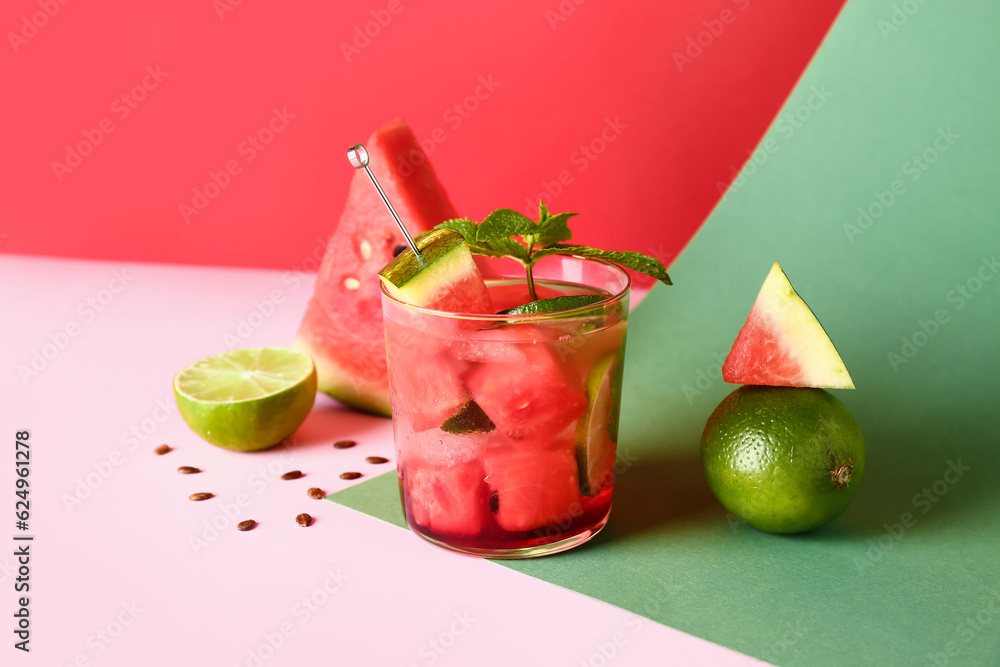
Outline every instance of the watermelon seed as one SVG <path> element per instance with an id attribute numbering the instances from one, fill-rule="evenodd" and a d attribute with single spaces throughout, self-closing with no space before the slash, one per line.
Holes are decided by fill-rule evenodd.
<path id="1" fill-rule="evenodd" d="M 193 501 L 202 501 L 213 498 L 214 494 L 206 492 L 200 492 L 189 495 L 189 499 Z"/>
<path id="2" fill-rule="evenodd" d="M 396 245 L 393 251 L 393 257 L 397 256 L 407 248 L 406 244 L 399 244 L 397 245 Z"/>
<path id="3" fill-rule="evenodd" d="M 346 480 L 351 480 L 356 479 L 362 477 L 362 474 L 357 472 L 345 472 L 340 474 L 340 478 Z"/>
<path id="4" fill-rule="evenodd" d="M 338 449 L 345 449 L 354 447 L 357 443 L 352 440 L 343 440 L 334 443 L 333 446 Z"/>
<path id="5" fill-rule="evenodd" d="M 498 493 L 495 491 L 491 493 L 488 501 L 489 511 L 493 514 L 497 514 L 499 509 L 499 498 Z"/>
<path id="6" fill-rule="evenodd" d="M 309 498 L 316 499 L 322 499 L 326 495 L 324 491 L 317 487 L 312 487 L 306 491 Z"/>
<path id="7" fill-rule="evenodd" d="M 252 519 L 248 519 L 240 522 L 237 525 L 237 529 L 244 532 L 251 530 L 257 526 L 256 521 Z"/>
<path id="8" fill-rule="evenodd" d="M 156 455 L 163 455 L 168 453 L 173 449 L 169 445 L 165 444 L 161 444 L 153 450 Z"/>
<path id="9" fill-rule="evenodd" d="M 367 463 L 372 464 L 383 464 L 388 462 L 387 458 L 379 456 L 370 456 L 365 459 Z"/>
<path id="10" fill-rule="evenodd" d="M 360 244 L 360 253 L 363 259 L 367 260 L 371 258 L 372 254 L 372 248 L 370 243 L 366 240 L 362 240 Z"/>
<path id="11" fill-rule="evenodd" d="M 361 283 L 357 278 L 349 277 L 344 280 L 344 285 L 347 289 L 351 290 L 355 290 L 359 288 Z"/>
<path id="12" fill-rule="evenodd" d="M 297 515 L 295 519 L 297 524 L 302 527 L 307 527 L 311 525 L 312 521 L 312 517 L 307 513 L 302 513 Z"/>
<path id="13" fill-rule="evenodd" d="M 281 475 L 281 480 L 292 480 L 300 478 L 304 475 L 300 470 L 294 470 L 285 473 Z"/>
<path id="14" fill-rule="evenodd" d="M 202 471 L 198 468 L 190 466 L 182 466 L 177 469 L 177 473 L 184 474 L 196 474 Z"/>

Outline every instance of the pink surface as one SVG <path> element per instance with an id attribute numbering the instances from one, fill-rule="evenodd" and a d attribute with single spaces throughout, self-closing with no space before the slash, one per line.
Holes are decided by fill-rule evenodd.
<path id="1" fill-rule="evenodd" d="M 0 88 L 7 92 L 0 226 L 0 252 L 282 268 L 316 265 L 313 249 L 330 234 L 343 204 L 350 173 L 343 151 L 389 119 L 403 115 L 421 137 L 459 212 L 477 218 L 502 205 L 527 211 L 542 193 L 553 209 L 583 212 L 575 223 L 580 241 L 672 259 L 708 213 L 773 118 L 844 0 L 698 0 L 694 2 L 597 3 L 517 0 L 505 4 L 395 0 L 279 5 L 235 0 L 126 1 L 7 0 L 0 11 L 7 53 L 0 59 Z"/>
<path id="2" fill-rule="evenodd" d="M 278 272 L 0 257 L 0 298 L 4 311 L 0 428 L 11 463 L 16 431 L 30 429 L 31 473 L 29 531 L 14 529 L 14 464 L 4 466 L 0 484 L 7 508 L 0 562 L 0 613 L 10 622 L 17 604 L 13 534 L 31 535 L 30 592 L 31 653 L 15 650 L 11 633 L 1 651 L 3 665 L 242 665 L 363 664 L 367 665 L 658 664 L 760 664 L 744 656 L 487 561 L 455 555 L 426 544 L 408 532 L 304 493 L 312 485 L 331 492 L 349 485 L 338 473 L 356 470 L 370 476 L 389 467 L 364 463 L 366 455 L 393 456 L 390 421 L 351 413 L 322 397 L 288 449 L 241 455 L 210 446 L 190 432 L 174 410 L 170 382 L 175 371 L 201 357 L 225 349 L 233 336 L 244 345 L 283 345 L 293 338 L 313 277 Z M 293 518 L 302 511 L 317 518 L 310 528 L 297 527 Z M 239 533 L 234 524 L 249 517 L 260 523 L 254 531 Z M 214 499 L 194 504 L 186 496 L 195 491 L 213 491 Z M 294 468 L 306 473 L 300 480 L 282 481 L 276 476 Z M 166 441 L 176 448 L 168 455 L 154 456 L 153 447 Z M 178 475 L 180 464 L 203 468 L 201 475 Z M 332 441 L 357 439 L 354 449 L 335 450 Z M 37 375 L 24 373 L 38 352 Z"/>

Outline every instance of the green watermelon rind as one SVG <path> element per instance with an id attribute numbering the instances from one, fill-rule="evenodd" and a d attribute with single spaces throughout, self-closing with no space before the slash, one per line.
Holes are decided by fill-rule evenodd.
<path id="1" fill-rule="evenodd" d="M 316 389 L 349 406 L 375 415 L 387 417 L 391 416 L 390 402 L 378 382 L 367 383 L 352 377 L 350 373 L 314 349 L 306 339 L 300 336 L 295 339 L 291 347 L 309 355 L 312 359 L 320 379 Z"/>
<path id="2" fill-rule="evenodd" d="M 399 301 L 420 307 L 432 305 L 438 295 L 447 292 L 471 274 L 479 276 L 479 272 L 469 249 L 460 234 L 441 229 L 422 234 L 416 241 L 418 248 L 422 251 L 421 260 L 417 258 L 411 250 L 405 250 L 378 273 L 386 291 Z"/>

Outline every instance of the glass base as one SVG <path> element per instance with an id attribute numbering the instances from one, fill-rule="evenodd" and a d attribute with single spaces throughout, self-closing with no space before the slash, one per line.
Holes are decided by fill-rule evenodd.
<path id="1" fill-rule="evenodd" d="M 583 544 L 593 538 L 606 525 L 610 512 L 610 507 L 602 519 L 590 527 L 574 535 L 554 542 L 518 548 L 478 548 L 452 545 L 430 537 L 416 530 L 411 527 L 411 531 L 425 540 L 439 547 L 452 551 L 468 555 L 492 559 L 521 559 L 534 558 L 554 554 L 568 550 Z"/>

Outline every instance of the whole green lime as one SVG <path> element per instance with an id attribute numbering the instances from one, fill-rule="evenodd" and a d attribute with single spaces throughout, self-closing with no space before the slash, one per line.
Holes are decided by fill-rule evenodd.
<path id="1" fill-rule="evenodd" d="M 756 528 L 773 533 L 798 533 L 819 527 L 839 516 L 854 499 L 861 483 L 865 465 L 864 441 L 859 425 L 843 404 L 828 392 L 818 388 L 754 386 L 747 385 L 735 390 L 723 400 L 708 419 L 701 441 L 702 464 L 710 488 L 727 510 Z"/>
<path id="2" fill-rule="evenodd" d="M 275 445 L 292 434 L 303 422 L 313 406 L 317 389 L 317 374 L 311 358 L 303 353 L 288 348 L 243 348 L 204 358 L 181 371 L 174 379 L 174 394 L 180 413 L 190 428 L 206 440 L 223 448 L 240 451 L 255 451 Z"/>

